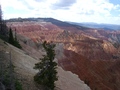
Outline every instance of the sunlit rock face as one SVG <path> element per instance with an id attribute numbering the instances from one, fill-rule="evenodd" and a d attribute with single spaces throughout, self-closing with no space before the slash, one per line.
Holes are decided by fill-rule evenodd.
<path id="1" fill-rule="evenodd" d="M 117 49 L 110 43 L 106 41 L 98 40 L 91 40 L 85 41 L 86 40 L 82 41 L 76 42 L 71 43 L 73 42 L 69 43 L 65 43 L 64 45 L 65 49 L 73 51 L 79 54 L 79 55 L 83 55 L 84 56 L 90 60 L 109 60 L 113 59 L 112 56 L 112 54 L 116 54 L 117 53 Z"/>
<path id="2" fill-rule="evenodd" d="M 54 25 L 50 23 L 42 22 L 43 23 L 37 22 L 11 22 L 7 24 L 8 26 L 12 28 L 12 29 L 17 31 L 17 33 L 32 39 L 33 41 L 38 42 L 47 40 L 48 41 L 53 41 L 58 35 L 58 34 L 62 32 L 64 30 L 62 30 L 55 25 Z"/>
<path id="3" fill-rule="evenodd" d="M 47 41 L 51 42 L 51 41 L 56 43 L 56 58 L 58 59 L 58 63 L 64 70 L 71 71 L 79 76 L 79 78 L 83 80 L 84 82 L 90 86 L 92 90 L 119 90 L 120 88 L 120 68 L 120 32 L 118 31 L 109 31 L 93 29 L 85 29 L 84 27 L 84 31 L 82 28 L 74 26 L 56 25 L 49 22 L 33 22 L 27 21 L 29 22 L 11 22 L 7 23 L 8 26 L 17 31 L 17 35 L 18 34 L 27 38 L 20 39 L 22 38 L 19 38 L 20 41 L 25 44 L 24 49 L 26 49 L 27 45 L 31 46 L 37 50 L 41 49 L 41 43 L 46 40 Z M 36 54 L 37 57 L 40 54 Z"/>
<path id="4" fill-rule="evenodd" d="M 112 43 L 113 44 L 118 44 L 119 43 L 120 45 L 120 31 L 119 30 L 117 31 L 112 31 L 106 30 L 108 31 L 104 30 L 88 30 L 84 31 L 88 34 L 89 34 L 97 38 L 104 40 L 106 40 Z"/>

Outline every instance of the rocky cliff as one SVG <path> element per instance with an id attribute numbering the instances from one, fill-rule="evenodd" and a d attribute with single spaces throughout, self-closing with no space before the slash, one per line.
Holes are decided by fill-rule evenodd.
<path id="1" fill-rule="evenodd" d="M 7 25 L 12 27 L 12 29 L 17 31 L 18 35 L 24 36 L 25 37 L 29 39 L 24 39 L 19 38 L 19 39 L 24 47 L 26 47 L 25 50 L 34 57 L 35 57 L 39 58 L 39 54 L 37 54 L 33 55 L 33 53 L 36 53 L 36 50 L 40 51 L 38 50 L 41 48 L 41 44 L 43 40 L 50 41 L 56 43 L 56 54 L 57 52 L 56 58 L 58 59 L 58 63 L 63 69 L 67 71 L 71 71 L 79 76 L 80 79 L 84 80 L 84 82 L 90 86 L 92 90 L 119 90 L 120 80 L 120 73 L 118 68 L 119 68 L 120 55 L 119 50 L 120 52 L 120 38 L 120 32 L 118 31 L 108 31 L 85 28 L 78 26 L 63 24 L 59 22 L 53 21 L 55 22 L 45 21 L 41 21 L 13 22 L 8 22 L 8 24 Z M 29 46 L 35 49 L 35 51 L 32 51 L 29 53 L 29 49 L 27 49 L 28 47 L 26 46 Z M 30 43 L 30 41 L 32 43 L 32 47 Z"/>

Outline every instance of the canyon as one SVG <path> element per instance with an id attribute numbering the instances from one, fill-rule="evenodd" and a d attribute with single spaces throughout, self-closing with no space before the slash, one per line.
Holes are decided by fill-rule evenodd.
<path id="1" fill-rule="evenodd" d="M 80 79 L 84 81 L 88 86 L 90 86 L 91 90 L 119 90 L 120 88 L 120 31 L 118 30 L 112 30 L 114 31 L 100 29 L 90 28 L 85 27 L 71 24 L 57 20 L 50 18 L 40 18 L 36 19 L 22 19 L 8 20 L 7 22 L 7 26 L 11 28 L 12 28 L 13 31 L 17 33 L 17 37 L 25 52 L 29 55 L 36 59 L 39 59 L 41 54 L 39 53 L 43 53 L 42 43 L 43 41 L 52 42 L 56 44 L 56 58 L 59 66 L 66 71 L 70 71 L 73 73 L 78 75 Z"/>

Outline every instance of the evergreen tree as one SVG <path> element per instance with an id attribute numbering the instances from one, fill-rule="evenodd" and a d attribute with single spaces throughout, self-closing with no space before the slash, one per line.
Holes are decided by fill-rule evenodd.
<path id="1" fill-rule="evenodd" d="M 39 84 L 41 84 L 47 87 L 51 90 L 54 90 L 55 86 L 55 83 L 54 82 L 58 80 L 57 75 L 56 66 L 57 68 L 57 64 L 58 63 L 54 62 L 55 54 L 54 47 L 55 49 L 55 44 L 53 44 L 47 43 L 46 40 L 43 44 L 43 46 L 46 52 L 46 55 L 43 55 L 43 58 L 40 58 L 41 61 L 38 63 L 36 63 L 34 69 L 38 69 L 40 71 L 34 76 L 34 80 Z"/>
<path id="2" fill-rule="evenodd" d="M 2 22 L 2 15 L 1 4 L 0 7 L 0 25 Z"/>
<path id="3" fill-rule="evenodd" d="M 0 6 L 0 36 L 1 38 L 2 30 L 2 15 L 1 4 Z"/>
<path id="4" fill-rule="evenodd" d="M 13 33 L 11 28 L 10 27 L 9 34 L 9 38 L 8 42 L 16 47 L 21 49 L 22 48 L 17 39 L 16 32 L 15 30 L 15 38 L 13 37 Z"/>
<path id="5" fill-rule="evenodd" d="M 21 49 L 22 48 L 17 39 L 16 30 L 15 31 L 15 35 L 14 42 L 14 46 L 15 46 Z"/>
<path id="6" fill-rule="evenodd" d="M 15 41 L 17 41 L 16 29 L 15 30 Z"/>
<path id="7" fill-rule="evenodd" d="M 6 41 L 8 40 L 8 30 L 5 22 L 2 18 L 2 13 L 1 4 L 0 7 L 0 38 Z"/>
<path id="8" fill-rule="evenodd" d="M 14 39 L 12 29 L 10 27 L 9 34 L 9 38 L 8 42 L 13 45 L 14 45 Z"/>

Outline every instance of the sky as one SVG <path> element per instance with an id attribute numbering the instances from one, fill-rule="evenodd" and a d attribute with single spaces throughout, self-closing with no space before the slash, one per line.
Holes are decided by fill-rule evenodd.
<path id="1" fill-rule="evenodd" d="M 38 17 L 49 18 L 49 17 L 64 21 L 79 22 L 90 22 L 103 23 L 116 24 L 120 25 L 120 0 L 2 0 L 0 1 L 3 13 L 3 18 L 6 19 L 15 18 L 22 17 L 20 18 L 35 17 L 35 18 Z"/>

